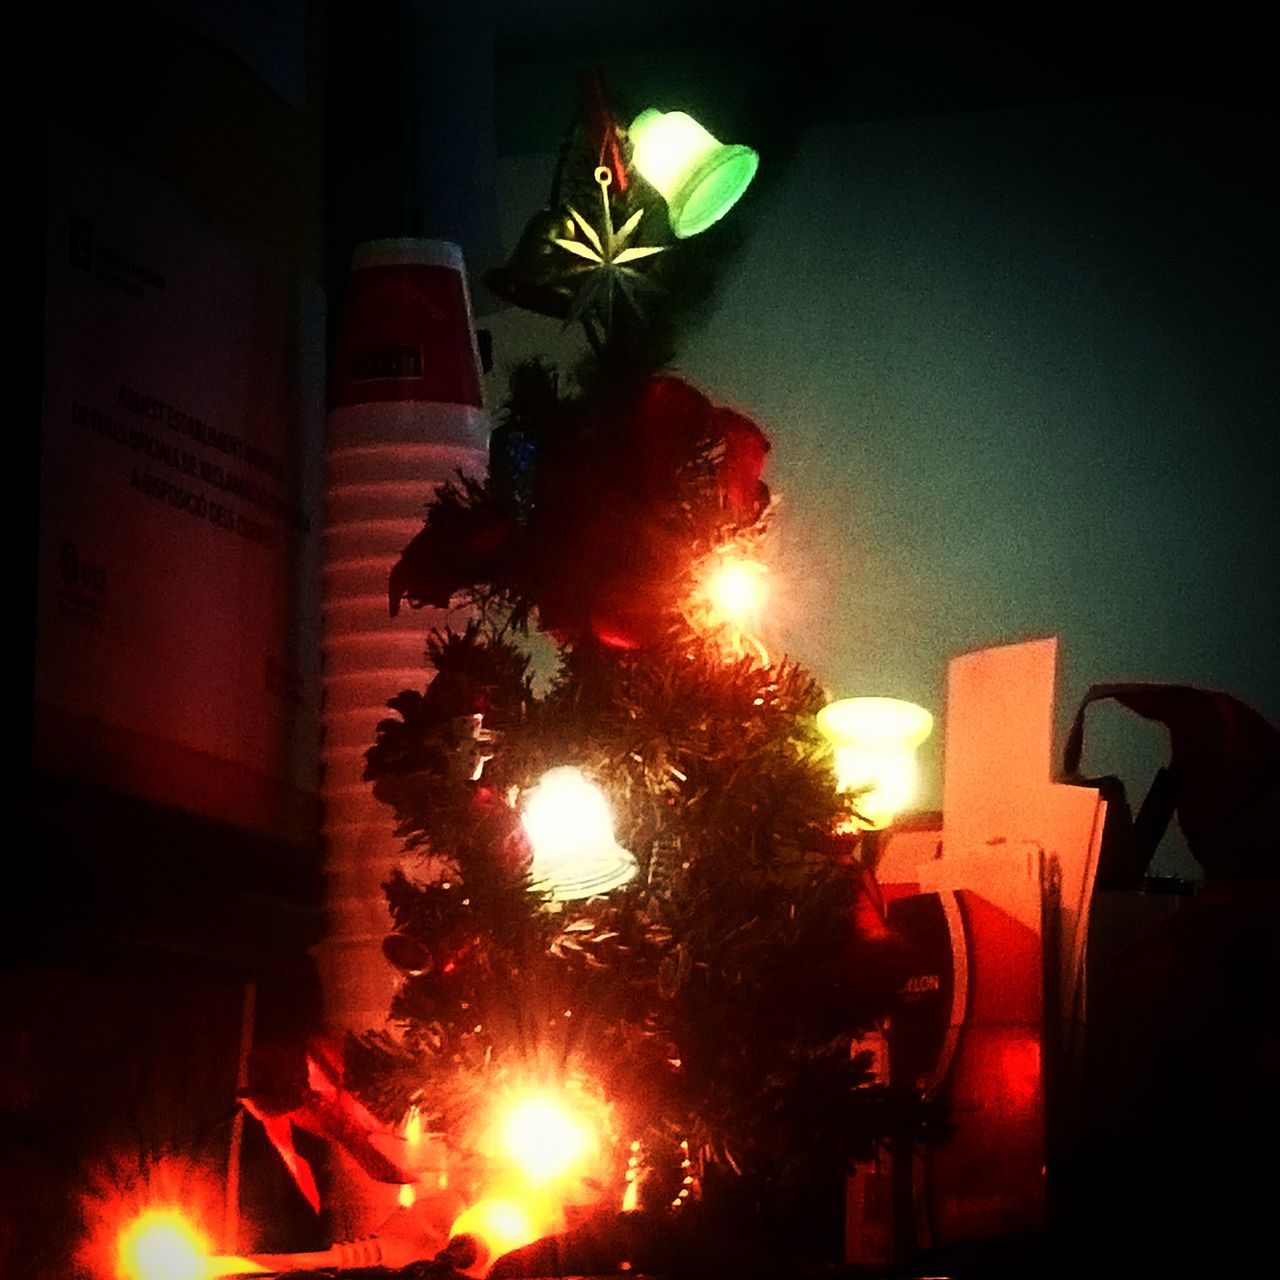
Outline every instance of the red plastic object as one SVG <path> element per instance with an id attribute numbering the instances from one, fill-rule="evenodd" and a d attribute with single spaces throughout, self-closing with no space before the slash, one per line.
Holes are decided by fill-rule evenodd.
<path id="1" fill-rule="evenodd" d="M 330 408 L 393 401 L 422 401 L 481 406 L 479 364 L 463 276 L 461 255 L 443 241 L 418 241 L 408 253 L 405 242 L 383 242 L 391 251 L 358 255 L 353 269 L 331 378 Z"/>

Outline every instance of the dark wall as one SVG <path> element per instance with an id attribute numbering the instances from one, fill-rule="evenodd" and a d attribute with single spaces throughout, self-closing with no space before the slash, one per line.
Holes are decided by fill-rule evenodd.
<path id="1" fill-rule="evenodd" d="M 222 1179 L 226 1174 L 246 987 L 257 996 L 256 1040 L 300 1038 L 319 1018 L 318 988 L 306 949 L 319 937 L 322 921 L 317 836 L 303 821 L 287 839 L 256 834 L 219 817 L 187 814 L 32 764 L 34 568 L 38 514 L 33 503 L 22 524 L 18 555 L 23 662 L 20 681 L 19 766 L 9 857 L 10 888 L 0 897 L 0 1016 L 6 1029 L 0 1054 L 0 1273 L 15 1276 L 80 1275 L 72 1255 L 84 1239 L 90 1182 L 97 1176 L 128 1190 L 125 1170 L 160 1154 L 179 1154 Z M 322 245 L 319 82 L 314 73 L 304 102 L 286 103 L 226 47 L 173 16 L 184 5 L 65 4 L 24 42 L 33 92 L 21 130 L 23 210 L 33 267 L 43 259 L 49 128 L 56 127 L 167 183 L 226 238 L 303 275 L 320 278 Z M 245 1141 L 245 1199 L 258 1213 L 269 1207 L 291 1235 L 274 1243 L 294 1247 L 317 1227 L 253 1127 Z M 23 364 L 24 470 L 30 493 L 39 493 L 42 277 L 36 269 L 29 294 L 33 359 Z"/>

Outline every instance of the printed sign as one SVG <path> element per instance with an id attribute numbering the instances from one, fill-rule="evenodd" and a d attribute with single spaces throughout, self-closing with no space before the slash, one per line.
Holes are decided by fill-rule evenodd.
<path id="1" fill-rule="evenodd" d="M 314 791 L 318 695 L 318 454 L 323 428 L 323 329 L 319 288 L 222 239 L 168 187 L 114 159 L 56 136 L 51 149 L 47 274 L 46 351 L 38 581 L 37 738 L 54 766 L 204 812 L 217 807 L 197 775 L 222 763 L 290 790 Z M 129 773 L 129 742 L 150 744 Z"/>

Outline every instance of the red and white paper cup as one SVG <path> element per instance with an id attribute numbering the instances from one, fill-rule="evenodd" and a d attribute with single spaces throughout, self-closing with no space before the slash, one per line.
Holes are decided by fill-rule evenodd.
<path id="1" fill-rule="evenodd" d="M 481 372 L 461 253 L 456 245 L 437 240 L 401 239 L 372 242 L 357 248 L 330 381 L 330 409 L 325 459 L 323 792 L 330 935 L 317 954 L 330 1022 L 356 1028 L 382 1024 L 395 980 L 379 949 L 388 925 L 381 885 L 398 851 L 392 817 L 362 780 L 365 757 L 390 698 L 405 687 L 421 689 L 429 674 L 423 667 L 424 633 L 436 619 L 411 610 L 391 619 L 387 602 L 387 576 L 405 546 L 422 526 L 427 505 L 439 485 L 460 471 L 482 473 L 487 461 L 488 422 L 483 409 Z"/>

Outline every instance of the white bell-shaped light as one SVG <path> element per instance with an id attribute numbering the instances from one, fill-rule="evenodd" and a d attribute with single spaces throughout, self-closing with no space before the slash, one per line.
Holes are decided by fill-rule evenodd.
<path id="1" fill-rule="evenodd" d="M 754 177 L 759 161 L 758 153 L 742 144 L 723 144 L 686 112 L 662 112 L 650 107 L 634 119 L 629 132 L 633 150 L 631 159 L 636 169 L 661 193 L 667 204 L 672 232 L 679 238 L 691 237 L 714 224 L 736 204 Z"/>
<path id="2" fill-rule="evenodd" d="M 605 894 L 631 880 L 638 870 L 634 856 L 616 843 L 611 815 L 604 794 L 574 766 L 561 766 L 547 771 L 526 797 L 521 814 L 522 823 L 534 849 L 530 873 L 534 888 L 549 893 L 557 901 L 569 901 Z"/>
<path id="3" fill-rule="evenodd" d="M 913 801 L 918 787 L 917 749 L 932 732 L 933 718 L 927 710 L 913 703 L 890 698 L 864 697 L 835 701 L 822 708 L 817 717 L 818 729 L 833 743 L 838 792 L 856 792 L 853 803 L 862 826 L 873 830 L 885 828 Z"/>

